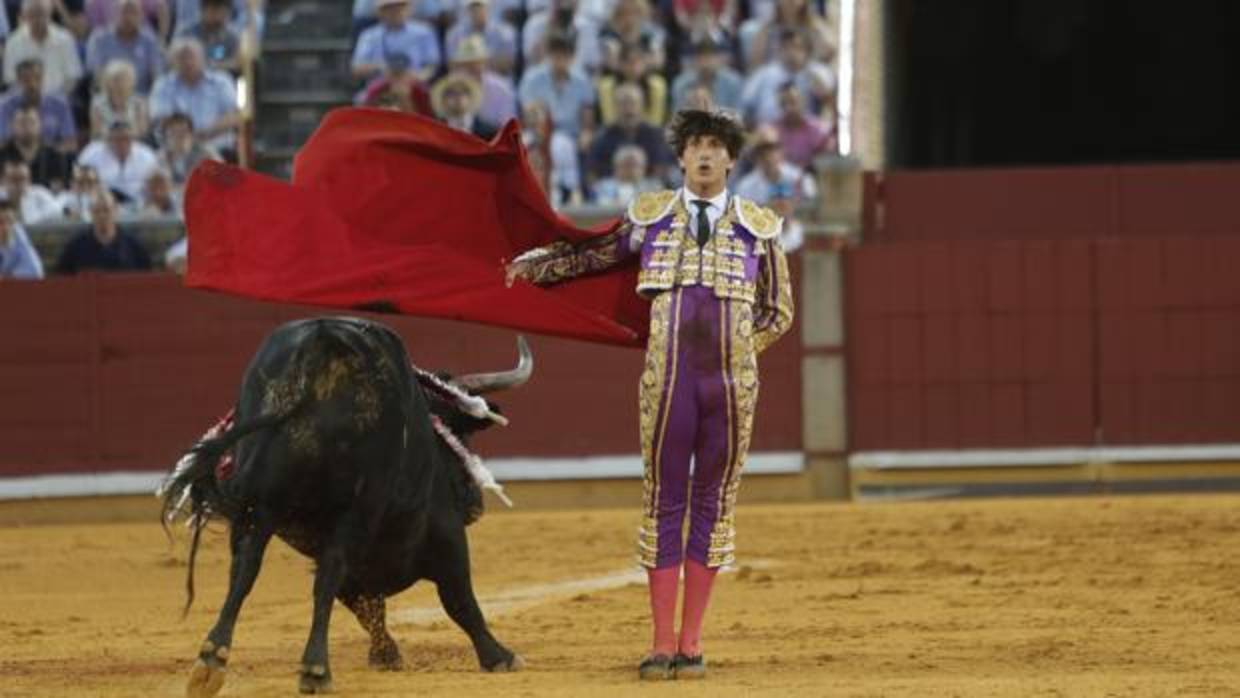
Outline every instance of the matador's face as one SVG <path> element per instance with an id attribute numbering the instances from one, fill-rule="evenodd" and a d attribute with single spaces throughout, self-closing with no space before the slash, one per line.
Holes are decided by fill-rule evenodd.
<path id="1" fill-rule="evenodd" d="M 723 141 L 715 135 L 700 135 L 689 138 L 679 159 L 680 165 L 684 173 L 686 183 L 692 191 L 705 195 L 712 195 L 722 190 L 726 183 L 729 172 L 733 166 L 734 162 Z"/>

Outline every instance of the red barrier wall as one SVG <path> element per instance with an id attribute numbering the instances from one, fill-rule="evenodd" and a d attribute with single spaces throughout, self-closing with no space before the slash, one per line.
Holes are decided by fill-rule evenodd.
<path id="1" fill-rule="evenodd" d="M 1240 208 L 1233 202 L 1240 187 L 1240 165 L 1191 166 L 894 173 L 869 182 L 866 219 L 873 236 L 846 258 L 846 312 L 848 328 L 850 447 L 854 450 L 1240 442 L 1240 272 Z"/>
<path id="2" fill-rule="evenodd" d="M 164 469 L 234 401 L 241 374 L 263 337 L 282 321 L 323 313 L 310 309 L 253 302 L 181 288 L 179 279 L 168 275 L 116 275 L 0 283 L 0 313 L 5 331 L 0 342 L 0 476 L 56 472 Z M 638 452 L 636 401 L 642 354 L 637 351 L 531 336 L 536 365 L 534 378 L 525 388 L 497 396 L 513 426 L 486 431 L 474 444 L 488 457 L 630 454 Z M 458 323 L 386 316 L 380 318 L 403 336 L 415 363 L 457 373 L 510 367 L 517 359 L 513 332 Z M 754 450 L 801 450 L 800 329 L 795 330 L 762 357 L 762 394 L 755 427 Z"/>
<path id="3" fill-rule="evenodd" d="M 1240 232 L 1240 208 L 1235 205 L 1237 186 L 1240 182 L 1240 164 L 1212 164 L 934 171 L 899 171 L 875 175 L 868 191 L 866 221 L 868 242 L 902 242 L 939 240 L 1062 239 L 1172 235 L 1228 234 Z"/>

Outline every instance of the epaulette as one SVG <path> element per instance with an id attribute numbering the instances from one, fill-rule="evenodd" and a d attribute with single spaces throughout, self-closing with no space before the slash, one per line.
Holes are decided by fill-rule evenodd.
<path id="1" fill-rule="evenodd" d="M 736 201 L 736 209 L 739 222 L 756 237 L 762 239 L 771 239 L 778 236 L 782 227 L 783 219 L 772 210 L 747 199 L 737 196 Z"/>
<path id="2" fill-rule="evenodd" d="M 632 222 L 639 225 L 649 225 L 664 217 L 672 207 L 678 194 L 676 190 L 663 190 L 659 191 L 642 193 L 633 199 L 629 206 L 627 215 Z"/>

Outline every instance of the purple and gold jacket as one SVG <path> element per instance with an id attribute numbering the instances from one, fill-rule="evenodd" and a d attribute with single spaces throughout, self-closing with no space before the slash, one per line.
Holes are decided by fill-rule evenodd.
<path id="1" fill-rule="evenodd" d="M 631 202 L 623 223 L 616 232 L 577 245 L 561 242 L 526 253 L 516 260 L 529 264 L 528 280 L 544 286 L 610 268 L 634 254 L 641 254 L 637 292 L 649 299 L 675 287 L 700 286 L 711 287 L 719 300 L 743 302 L 754 306 L 754 347 L 761 352 L 792 326 L 793 302 L 787 263 L 779 237 L 783 221 L 776 213 L 742 197 L 732 195 L 707 244 L 700 248 L 689 224 L 690 217 L 679 189 L 640 194 Z"/>

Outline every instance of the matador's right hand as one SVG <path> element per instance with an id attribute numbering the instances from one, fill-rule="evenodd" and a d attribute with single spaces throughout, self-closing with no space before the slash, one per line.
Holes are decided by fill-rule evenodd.
<path id="1" fill-rule="evenodd" d="M 517 279 L 528 280 L 531 268 L 531 266 L 527 261 L 521 260 L 515 260 L 505 265 L 505 283 L 507 287 L 512 287 Z"/>

